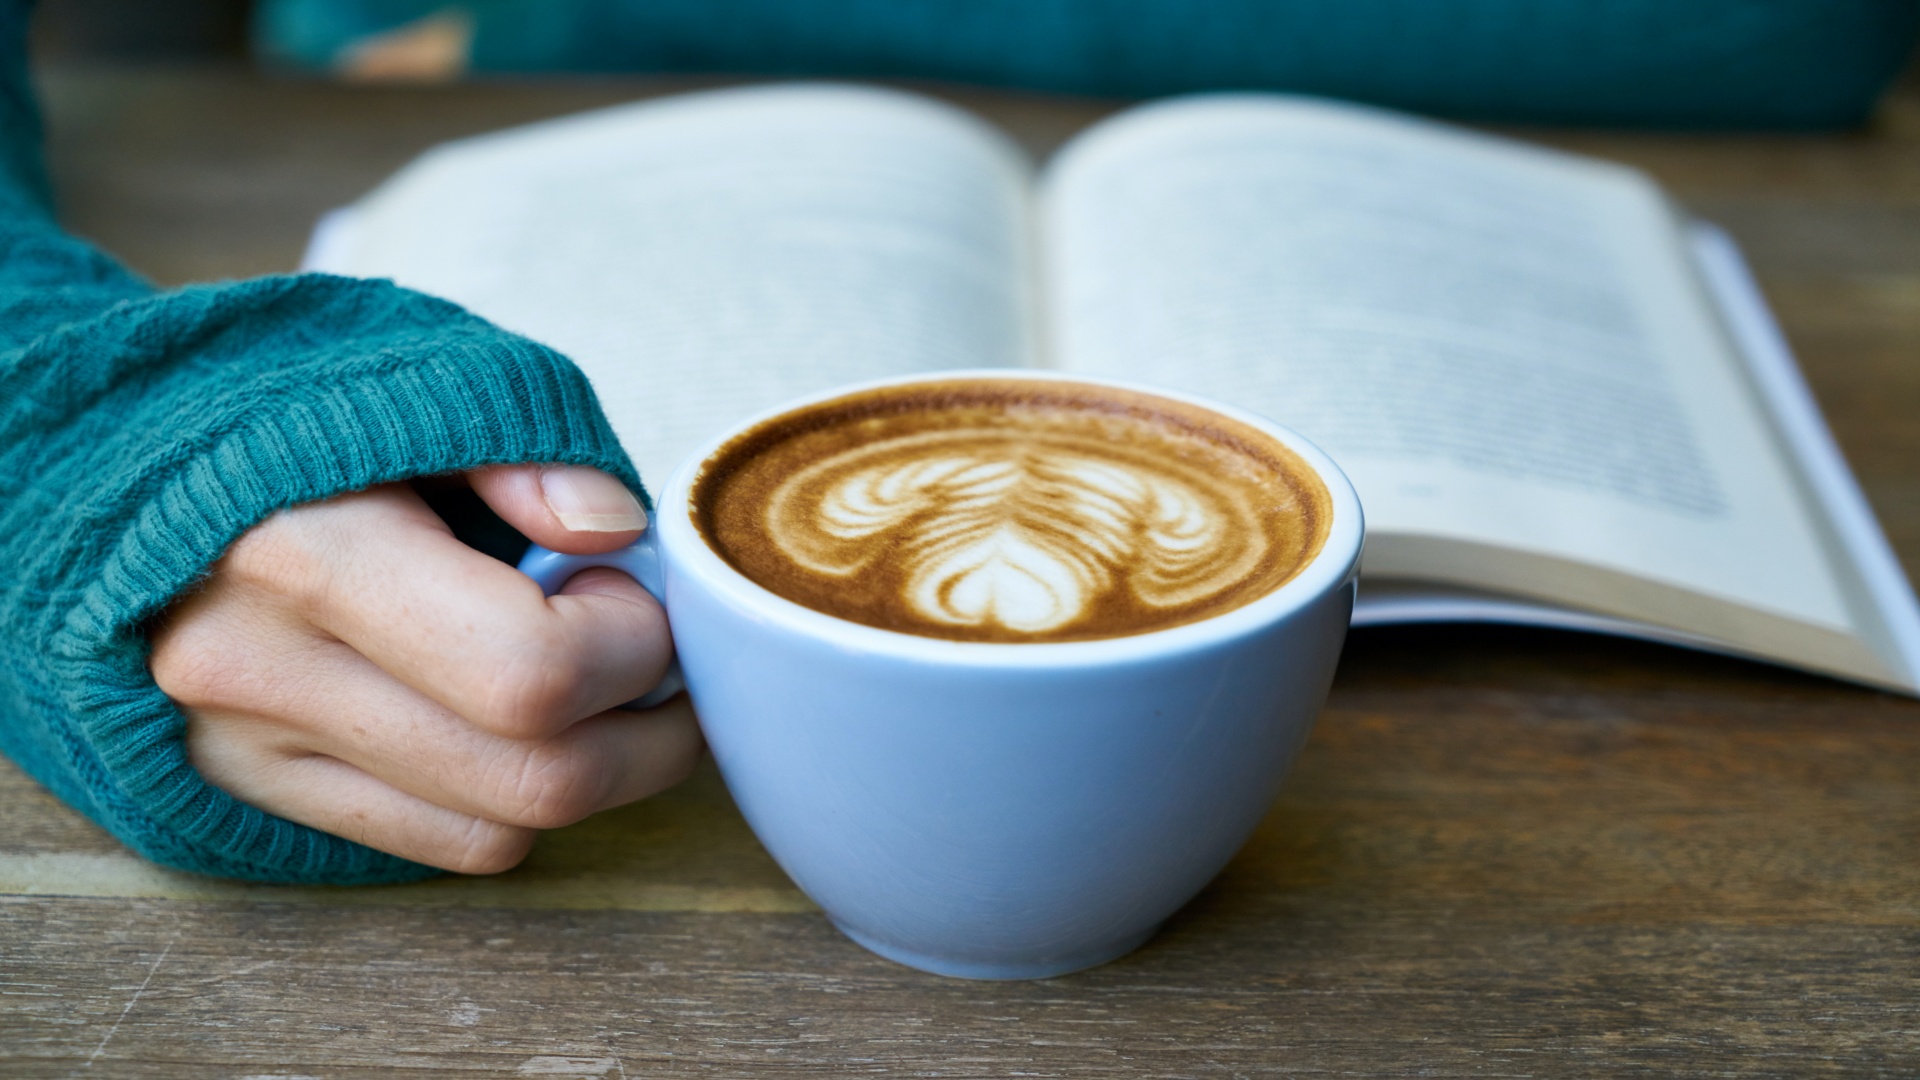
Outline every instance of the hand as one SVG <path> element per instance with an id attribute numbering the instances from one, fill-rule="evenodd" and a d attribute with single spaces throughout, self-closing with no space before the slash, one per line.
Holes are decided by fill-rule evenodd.
<path id="1" fill-rule="evenodd" d="M 610 570 L 583 571 L 551 599 L 518 571 L 462 544 L 408 484 L 393 484 L 281 512 L 247 532 L 216 565 L 208 583 L 175 605 L 152 638 L 151 670 L 159 685 L 186 713 L 188 757 L 207 780 L 256 807 L 412 860 L 466 873 L 497 873 L 524 859 L 536 833 L 660 791 L 686 776 L 701 743 L 689 709 L 625 712 L 614 707 L 650 691 L 670 664 L 671 646 L 663 611 L 629 576 Z M 574 554 L 600 554 L 632 543 L 645 525 L 638 502 L 618 481 L 593 469 L 513 465 L 468 473 L 473 490 L 503 519 L 542 546 Z"/>

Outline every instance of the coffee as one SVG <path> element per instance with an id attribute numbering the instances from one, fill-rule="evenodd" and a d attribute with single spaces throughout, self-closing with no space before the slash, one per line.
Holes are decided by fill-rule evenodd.
<path id="1" fill-rule="evenodd" d="M 1315 557 L 1328 535 L 1331 496 L 1312 469 L 1277 439 L 1217 412 L 1154 395 L 1077 383 L 979 377 L 881 388 L 830 400 L 778 416 L 735 437 L 708 459 L 690 492 L 690 512 L 705 543 L 741 574 L 787 600 L 856 623 L 935 638 L 992 642 L 1056 642 L 1128 636 L 1198 621 L 1243 605 L 1286 583 Z"/>

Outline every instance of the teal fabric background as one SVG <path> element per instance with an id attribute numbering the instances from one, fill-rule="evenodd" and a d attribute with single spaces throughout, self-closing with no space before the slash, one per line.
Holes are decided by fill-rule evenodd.
<path id="1" fill-rule="evenodd" d="M 468 10 L 476 21 L 474 64 L 479 71 L 583 70 L 718 71 L 750 74 L 926 78 L 1104 95 L 1142 96 L 1208 89 L 1257 88 L 1336 96 L 1435 114 L 1483 120 L 1612 125 L 1820 128 L 1858 123 L 1907 60 L 1920 24 L 1920 0 L 453 0 L 263 0 L 255 24 L 261 52 L 286 64 L 322 68 L 353 38 L 451 7 Z"/>
<path id="2" fill-rule="evenodd" d="M 345 883 L 406 880 L 434 871 L 262 812 L 205 783 L 186 758 L 183 717 L 153 682 L 147 667 L 146 622 L 201 578 L 235 538 L 276 510 L 387 481 L 505 462 L 568 462 L 604 468 L 639 491 L 639 481 L 580 372 L 558 353 L 500 330 L 447 303 L 384 283 L 309 274 L 157 290 L 102 253 L 58 229 L 50 213 L 24 59 L 25 0 L 0 0 L 0 566 L 0 749 L 53 792 L 151 859 L 176 867 L 258 880 Z"/>

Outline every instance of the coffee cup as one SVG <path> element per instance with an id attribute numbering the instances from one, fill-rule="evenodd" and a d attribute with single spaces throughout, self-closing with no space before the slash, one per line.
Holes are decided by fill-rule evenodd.
<path id="1" fill-rule="evenodd" d="M 535 548 L 521 566 L 551 593 L 582 568 L 606 565 L 631 572 L 666 606 L 685 687 L 731 795 L 769 853 L 847 936 L 882 956 L 938 974 L 985 979 L 1043 978 L 1097 965 L 1134 950 L 1220 870 L 1261 820 L 1323 703 L 1350 618 L 1363 532 L 1360 502 L 1336 464 L 1299 435 L 1254 414 L 1176 392 L 1053 373 L 975 371 L 880 381 L 821 394 L 750 419 L 698 450 L 662 488 L 651 528 L 636 546 L 603 556 L 563 556 Z"/>

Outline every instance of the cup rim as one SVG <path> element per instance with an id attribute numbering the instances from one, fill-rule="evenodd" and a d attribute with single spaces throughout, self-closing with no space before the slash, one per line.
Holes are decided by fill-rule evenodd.
<path id="1" fill-rule="evenodd" d="M 1271 419 L 1207 397 L 1147 383 L 1034 369 L 962 368 L 860 381 L 797 397 L 743 419 L 703 443 L 677 467 L 657 496 L 654 518 L 665 561 L 680 573 L 692 572 L 734 603 L 748 608 L 766 621 L 849 650 L 970 666 L 1031 668 L 1071 667 L 1131 662 L 1204 650 L 1281 621 L 1357 577 L 1364 540 L 1364 511 L 1350 480 L 1329 455 L 1299 433 Z M 1237 607 L 1190 623 L 1109 638 L 1060 642 L 977 642 L 931 637 L 866 625 L 812 609 L 771 591 L 735 569 L 710 547 L 693 522 L 690 493 L 704 463 L 734 437 L 788 412 L 877 389 L 965 379 L 1038 381 L 1096 386 L 1155 396 L 1220 413 L 1263 432 L 1300 456 L 1326 486 L 1333 511 L 1331 524 L 1321 549 L 1299 573 L 1276 589 Z"/>

